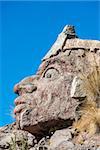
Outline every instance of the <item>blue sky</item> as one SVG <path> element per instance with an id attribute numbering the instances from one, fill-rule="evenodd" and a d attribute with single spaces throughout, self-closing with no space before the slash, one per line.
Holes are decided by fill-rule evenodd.
<path id="1" fill-rule="evenodd" d="M 76 31 L 79 37 L 85 39 L 100 39 L 100 27 L 99 29 L 100 24 L 99 20 L 100 14 L 100 1 L 87 1 L 79 2 L 81 1 L 67 2 L 69 1 L 61 2 L 27 2 L 29 1 L 17 2 L 18 1 L 13 2 L 1 1 L 0 4 L 0 35 L 1 33 L 0 40 L 0 126 L 8 124 L 15 120 L 11 117 L 11 111 L 14 106 L 14 99 L 16 96 L 13 91 L 13 86 L 19 81 L 25 77 L 36 73 L 37 70 L 42 58 L 46 53 L 52 45 L 56 39 L 58 35 L 66 24 L 72 24 L 76 26 Z"/>

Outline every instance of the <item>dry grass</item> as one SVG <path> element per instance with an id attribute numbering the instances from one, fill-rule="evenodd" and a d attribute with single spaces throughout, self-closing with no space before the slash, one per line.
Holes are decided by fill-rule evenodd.
<path id="1" fill-rule="evenodd" d="M 9 144 L 8 142 L 9 146 L 9 150 L 28 150 L 28 140 L 24 138 L 24 135 L 22 138 L 18 143 L 17 141 L 16 137 L 17 139 L 16 134 L 14 138 L 11 138 L 11 140 Z"/>
<path id="2" fill-rule="evenodd" d="M 80 115 L 80 119 L 76 122 L 73 124 L 74 128 L 80 133 L 78 135 L 80 136 L 82 132 L 85 132 L 91 136 L 98 132 L 100 132 L 100 66 L 98 66 L 94 58 L 94 65 L 91 65 L 92 71 L 87 75 L 84 73 L 81 74 L 81 78 L 83 81 L 82 89 L 85 90 L 86 94 L 86 99 L 81 106 L 79 112 L 78 112 Z"/>

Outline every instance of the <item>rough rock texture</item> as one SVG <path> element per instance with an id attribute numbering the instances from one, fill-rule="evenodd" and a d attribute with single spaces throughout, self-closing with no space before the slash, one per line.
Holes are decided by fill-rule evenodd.
<path id="1" fill-rule="evenodd" d="M 15 124 L 8 125 L 0 129 L 0 150 L 6 149 L 10 149 L 16 140 L 16 146 L 17 150 L 21 149 L 22 147 L 21 143 L 25 143 L 25 140 L 27 144 L 27 148 L 30 149 L 32 146 L 33 148 L 35 137 L 35 136 L 26 131 L 18 130 L 16 128 L 16 124 L 14 123 Z"/>
<path id="2" fill-rule="evenodd" d="M 16 130 L 9 126 L 6 134 L 6 127 L 0 128 L 0 143 L 1 149 L 9 149 L 5 143 L 10 140 L 8 139 L 13 136 L 14 131 L 17 137 L 20 133 L 25 133 L 26 137 L 28 137 L 29 132 L 33 143 L 29 144 L 28 142 L 28 149 L 33 150 L 45 149 L 52 150 L 99 150 L 100 148 L 100 94 L 100 86 L 95 79 L 97 90 L 96 101 L 89 101 L 88 93 L 82 86 L 85 82 L 81 76 L 89 76 L 94 70 L 94 65 L 98 70 L 96 73 L 96 78 L 98 82 L 99 80 L 98 73 L 100 70 L 100 41 L 92 40 L 81 40 L 76 36 L 74 27 L 67 25 L 63 30 L 58 37 L 57 40 L 44 58 L 35 76 L 28 77 L 24 79 L 14 86 L 14 90 L 19 96 L 15 100 L 15 107 L 14 111 L 16 118 Z M 93 94 L 90 98 L 94 100 Z M 93 117 L 88 113 L 91 112 Z M 82 110 L 83 114 L 79 112 Z M 84 103 L 83 107 L 80 106 Z M 82 128 L 82 131 L 79 129 Z M 92 105 L 90 108 L 90 104 Z M 91 109 L 95 109 L 94 111 Z"/>

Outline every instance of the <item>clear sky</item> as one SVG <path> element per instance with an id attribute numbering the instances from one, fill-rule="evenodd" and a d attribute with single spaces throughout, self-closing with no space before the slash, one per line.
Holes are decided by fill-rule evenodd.
<path id="1" fill-rule="evenodd" d="M 36 69 L 37 70 L 42 58 L 46 53 L 52 45 L 56 39 L 58 35 L 66 24 L 72 24 L 76 26 L 76 31 L 79 37 L 85 39 L 100 39 L 100 24 L 99 20 L 100 14 L 100 1 L 87 1 L 82 2 L 78 1 L 70 2 L 67 1 L 63 2 L 30 2 L 26 1 L 20 2 L 14 1 L 16 2 L 5 2 L 1 1 L 0 4 L 0 61 L 0 126 L 8 124 L 15 120 L 11 117 L 11 112 L 14 106 L 14 99 L 16 96 L 13 91 L 13 86 L 19 81 L 25 77 L 36 73 Z"/>

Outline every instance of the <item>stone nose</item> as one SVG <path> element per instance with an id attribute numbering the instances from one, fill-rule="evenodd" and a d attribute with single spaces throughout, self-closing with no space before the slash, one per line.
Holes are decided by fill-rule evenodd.
<path id="1" fill-rule="evenodd" d="M 24 93 L 32 93 L 32 92 L 37 90 L 37 86 L 31 83 L 26 83 L 28 84 L 16 84 L 14 87 L 14 91 L 15 93 L 20 95 L 21 92 L 21 94 Z"/>

